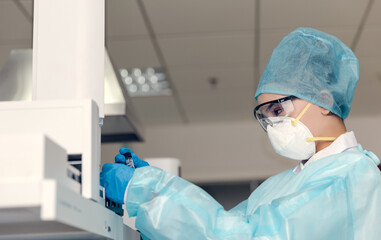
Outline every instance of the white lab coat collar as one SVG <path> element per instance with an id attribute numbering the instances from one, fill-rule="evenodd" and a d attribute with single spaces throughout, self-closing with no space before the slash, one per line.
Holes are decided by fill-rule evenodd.
<path id="1" fill-rule="evenodd" d="M 351 149 L 356 148 L 358 144 L 354 134 L 353 131 L 340 135 L 332 144 L 331 144 L 327 147 L 313 155 L 307 162 L 303 164 L 302 160 L 298 165 L 293 171 L 296 175 L 300 172 L 308 165 L 312 162 L 316 161 L 327 156 L 339 153 L 344 152 Z"/>

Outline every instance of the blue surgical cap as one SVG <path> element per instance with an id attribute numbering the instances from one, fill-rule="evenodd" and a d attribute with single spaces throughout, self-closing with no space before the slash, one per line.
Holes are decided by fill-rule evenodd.
<path id="1" fill-rule="evenodd" d="M 359 76 L 359 70 L 358 61 L 351 49 L 338 39 L 333 36 L 317 30 L 309 28 L 298 28 L 285 37 L 274 50 L 270 59 L 262 75 L 255 96 L 255 100 L 261 93 L 269 93 L 287 95 L 292 95 L 322 107 L 330 111 L 343 119 L 347 117 L 350 111 L 354 92 Z"/>

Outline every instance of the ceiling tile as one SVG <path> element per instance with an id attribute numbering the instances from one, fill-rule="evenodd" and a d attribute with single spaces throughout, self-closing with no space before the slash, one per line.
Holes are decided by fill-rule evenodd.
<path id="1" fill-rule="evenodd" d="M 110 1 L 106 1 L 106 34 L 108 38 L 112 37 L 113 39 L 118 36 L 149 36 L 145 26 L 141 13 L 135 0 L 112 0 Z"/>
<path id="2" fill-rule="evenodd" d="M 243 34 L 241 35 L 227 35 L 203 36 L 183 38 L 160 38 L 159 42 L 165 57 L 169 66 L 194 65 L 198 66 L 202 65 L 239 64 L 252 64 L 253 60 L 253 34 Z"/>
<path id="3" fill-rule="evenodd" d="M 162 97 L 135 97 L 131 98 L 134 106 L 135 111 L 139 119 L 144 126 L 150 126 L 164 124 L 178 124 L 183 122 L 177 108 L 174 100 L 172 96 L 168 97 L 164 96 Z"/>
<path id="4" fill-rule="evenodd" d="M 368 17 L 367 22 L 366 20 L 366 25 L 370 26 L 371 25 L 375 25 L 380 26 L 381 24 L 381 1 L 377 0 L 372 2 L 374 3 L 373 4 Z"/>
<path id="5" fill-rule="evenodd" d="M 181 99 L 181 103 L 185 110 L 187 117 L 191 123 L 200 122 L 230 121 L 247 119 L 252 120 L 252 109 L 254 106 L 253 98 L 254 92 L 254 83 L 252 79 L 252 68 L 248 67 L 221 67 L 211 68 L 175 68 L 171 70 L 171 74 Z M 174 99 L 165 97 L 151 97 L 145 98 L 132 98 L 138 115 L 144 126 L 151 126 L 159 124 L 163 124 L 182 123 L 176 107 L 174 104 Z M 211 75 L 219 77 L 219 85 L 215 88 L 211 88 L 205 79 Z"/>
<path id="6" fill-rule="evenodd" d="M 213 94 L 212 92 L 193 95 L 181 95 L 182 102 L 187 113 L 189 119 L 191 123 L 202 122 L 240 121 L 251 120 L 254 118 L 252 112 L 254 106 L 253 93 L 251 89 L 245 88 L 237 89 L 231 90 L 215 90 Z"/>
<path id="7" fill-rule="evenodd" d="M 27 14 L 31 17 L 33 17 L 33 1 L 35 0 L 19 0 L 20 4 L 23 6 L 26 11 Z"/>
<path id="8" fill-rule="evenodd" d="M 211 0 L 207 1 L 199 0 L 178 0 L 174 1 L 168 0 L 163 0 L 159 1 L 144 1 L 149 15 L 156 32 L 159 36 L 165 34 L 194 33 L 211 32 L 252 30 L 254 25 L 254 1 L 250 0 L 230 1 L 232 0 Z"/>
<path id="9" fill-rule="evenodd" d="M 282 0 L 266 0 L 261 2 L 261 28 L 268 29 L 290 28 L 294 29 L 301 26 L 308 27 L 357 27 L 367 4 L 367 1 L 349 0 L 290 0 L 286 1 Z"/>
<path id="10" fill-rule="evenodd" d="M 149 38 L 140 40 L 116 41 L 107 41 L 107 48 L 112 59 L 117 68 L 121 68 L 144 67 L 160 67 L 160 65 L 153 47 Z"/>
<path id="11" fill-rule="evenodd" d="M 360 77 L 355 92 L 351 114 L 352 115 L 365 116 L 373 115 L 381 113 L 381 108 L 379 104 L 379 97 L 381 90 L 381 58 L 371 58 L 359 57 L 360 73 Z"/>
<path id="12" fill-rule="evenodd" d="M 252 89 L 254 88 L 253 71 L 253 66 L 217 66 L 215 67 L 187 67 L 171 68 L 170 71 L 172 78 L 175 83 L 177 89 L 181 95 L 188 95 L 197 96 L 200 94 L 213 94 L 217 90 L 222 90 L 226 91 L 245 88 Z M 210 78 L 217 78 L 217 84 L 212 86 L 209 81 Z"/>
<path id="13" fill-rule="evenodd" d="M 355 51 L 356 56 L 361 57 L 379 57 L 381 60 L 381 25 L 377 26 L 366 26 L 363 31 Z"/>
<path id="14" fill-rule="evenodd" d="M 12 43 L 12 40 L 28 39 L 32 39 L 32 24 L 27 19 L 21 12 L 13 1 L 0 1 L 0 44 L 7 44 Z"/>

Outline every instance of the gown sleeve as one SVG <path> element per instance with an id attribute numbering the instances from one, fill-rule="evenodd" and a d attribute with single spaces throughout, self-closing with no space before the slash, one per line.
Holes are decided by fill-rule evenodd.
<path id="1" fill-rule="evenodd" d="M 250 239 L 252 226 L 246 219 L 244 212 L 245 206 L 245 202 L 241 203 L 239 209 L 233 210 L 231 212 L 225 211 L 223 207 L 205 191 L 193 184 L 181 178 L 165 172 L 155 167 L 145 167 L 137 169 L 132 179 L 127 191 L 126 206 L 127 211 L 130 217 L 136 216 L 135 227 L 148 239 L 181 239 L 185 240 L 189 239 Z"/>
<path id="2" fill-rule="evenodd" d="M 181 178 L 172 175 L 154 167 L 145 167 L 136 170 L 127 191 L 126 208 L 130 217 L 136 216 L 136 227 L 141 232 L 145 239 L 181 239 L 185 240 L 204 239 L 222 239 L 226 240 L 235 239 L 275 240 L 320 239 L 352 239 L 355 231 L 354 225 L 353 204 L 348 193 L 348 187 L 346 179 L 342 177 L 329 177 L 304 185 L 295 193 L 276 198 L 268 203 L 249 209 L 250 198 L 228 212 L 222 206 L 202 189 Z"/>

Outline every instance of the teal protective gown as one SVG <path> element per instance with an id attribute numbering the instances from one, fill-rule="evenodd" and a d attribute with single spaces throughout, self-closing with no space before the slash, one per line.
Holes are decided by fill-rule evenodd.
<path id="1" fill-rule="evenodd" d="M 270 178 L 263 183 L 252 193 L 250 197 L 228 212 L 222 206 L 203 190 L 181 178 L 174 176 L 154 167 L 146 167 L 137 169 L 131 181 L 127 191 L 126 208 L 130 216 L 136 216 L 136 226 L 141 232 L 144 239 L 179 239 L 183 240 L 216 239 L 228 240 L 233 239 L 278 240 L 322 240 L 381 239 L 381 175 L 377 166 L 380 162 L 373 153 L 365 151 L 359 145 L 358 149 L 328 156 L 311 163 L 307 166 L 297 175 L 290 169 Z"/>

